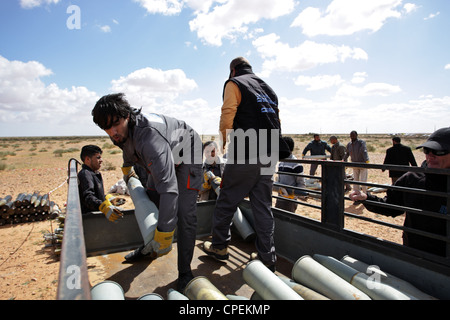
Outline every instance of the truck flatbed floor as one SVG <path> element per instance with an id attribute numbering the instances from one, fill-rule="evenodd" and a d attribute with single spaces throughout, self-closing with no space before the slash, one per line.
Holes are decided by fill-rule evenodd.
<path id="1" fill-rule="evenodd" d="M 176 289 L 178 273 L 177 268 L 177 244 L 174 243 L 172 251 L 166 256 L 153 260 L 148 257 L 133 263 L 126 262 L 124 258 L 130 251 L 120 252 L 88 258 L 88 266 L 93 258 L 100 263 L 102 267 L 89 268 L 89 278 L 92 285 L 108 280 L 116 282 L 123 288 L 126 300 L 133 300 L 149 293 L 157 293 L 167 300 L 167 293 L 169 289 Z M 229 247 L 230 259 L 225 262 L 219 261 L 205 254 L 202 249 L 203 241 L 209 237 L 196 241 L 196 246 L 194 250 L 194 257 L 191 265 L 194 277 L 204 276 L 224 294 L 243 296 L 250 299 L 254 290 L 246 284 L 242 276 L 242 272 L 249 260 L 250 255 L 255 249 L 253 241 L 247 242 L 240 239 L 235 235 Z M 282 258 L 278 258 L 276 274 L 290 277 L 293 264 Z"/>

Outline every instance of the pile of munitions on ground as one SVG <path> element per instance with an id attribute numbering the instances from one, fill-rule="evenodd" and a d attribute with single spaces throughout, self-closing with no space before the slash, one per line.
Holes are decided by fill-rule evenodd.
<path id="1" fill-rule="evenodd" d="M 340 260 L 330 256 L 315 254 L 313 256 L 305 255 L 299 258 L 292 268 L 291 278 L 277 275 L 270 270 L 260 260 L 254 260 L 248 263 L 243 271 L 243 279 L 254 291 L 250 299 L 242 296 L 230 295 L 223 293 L 211 282 L 204 276 L 197 277 L 190 281 L 182 293 L 172 289 L 167 290 L 167 300 L 435 300 L 435 298 L 420 290 L 411 284 L 374 266 L 346 255 Z M 109 280 L 100 283 L 91 288 L 91 295 L 93 300 L 125 300 L 124 291 L 118 283 Z M 142 296 L 137 300 L 163 300 L 163 297 L 155 293 L 150 293 Z"/>
<path id="2" fill-rule="evenodd" d="M 39 191 L 32 193 L 20 193 L 15 199 L 10 195 L 0 199 L 0 226 L 10 224 L 14 224 L 41 221 L 52 219 L 58 216 L 61 212 L 57 204 L 50 200 L 48 194 L 40 195 Z"/>
<path id="3" fill-rule="evenodd" d="M 54 250 L 55 255 L 59 256 L 61 253 L 61 249 L 63 238 L 64 232 L 65 214 L 60 213 L 57 217 L 59 224 L 58 228 L 55 229 L 52 233 L 48 233 L 44 235 L 45 245 L 45 247 L 52 247 Z"/>

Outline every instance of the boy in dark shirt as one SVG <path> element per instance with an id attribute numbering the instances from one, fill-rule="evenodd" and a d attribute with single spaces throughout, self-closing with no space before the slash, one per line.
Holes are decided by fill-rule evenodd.
<path id="1" fill-rule="evenodd" d="M 121 210 L 115 206 L 121 200 L 109 194 L 105 196 L 102 176 L 99 171 L 103 162 L 102 157 L 102 151 L 100 147 L 93 145 L 88 145 L 83 147 L 81 152 L 80 157 L 83 162 L 82 169 L 78 174 L 79 186 L 79 194 L 82 214 L 94 211 L 102 211 L 109 221 L 114 222 L 123 216 Z"/>
<path id="2" fill-rule="evenodd" d="M 98 211 L 100 206 L 105 200 L 105 196 L 102 176 L 99 171 L 103 162 L 102 157 L 102 151 L 100 147 L 93 145 L 87 145 L 82 148 L 80 157 L 83 163 L 82 168 L 78 174 L 79 186 L 79 191 L 82 214 L 89 212 Z"/>

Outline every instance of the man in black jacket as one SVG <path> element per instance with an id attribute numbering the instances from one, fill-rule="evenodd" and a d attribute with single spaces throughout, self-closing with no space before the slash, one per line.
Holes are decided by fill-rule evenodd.
<path id="1" fill-rule="evenodd" d="M 313 156 L 326 156 L 326 152 L 324 151 L 327 151 L 331 153 L 331 148 L 326 142 L 321 140 L 319 134 L 314 134 L 313 136 L 313 140 L 305 147 L 302 153 L 302 157 L 305 157 L 308 151 L 310 151 L 312 157 Z M 310 176 L 314 176 L 319 165 L 314 163 L 310 165 Z"/>
<path id="2" fill-rule="evenodd" d="M 273 182 L 272 177 L 279 157 L 287 157 L 289 153 L 286 143 L 280 139 L 280 123 L 277 96 L 271 87 L 253 73 L 252 68 L 248 60 L 240 56 L 230 63 L 230 78 L 225 84 L 223 98 L 223 103 L 220 124 L 221 141 L 226 144 L 228 133 L 230 138 L 227 156 L 227 164 L 224 170 L 221 189 L 214 212 L 213 221 L 212 241 L 205 241 L 203 249 L 206 253 L 220 260 L 227 260 L 229 256 L 227 247 L 231 238 L 230 224 L 239 204 L 245 197 L 249 196 L 255 221 L 257 257 L 272 270 L 275 270 L 276 257 L 274 243 L 274 219 L 271 211 Z M 287 154 L 283 156 L 279 153 L 284 142 Z M 276 154 L 276 160 L 267 164 L 268 152 L 271 159 Z M 272 138 L 275 138 L 276 146 L 272 146 Z"/>
<path id="3" fill-rule="evenodd" d="M 439 214 L 448 215 L 447 198 L 443 197 L 405 192 L 389 189 L 387 192 L 387 196 L 382 199 L 373 195 L 357 191 L 353 192 L 349 197 L 354 201 L 363 201 L 367 200 L 429 211 Z M 446 224 L 445 220 L 435 217 L 416 213 L 406 210 L 400 210 L 389 208 L 384 208 L 376 205 L 363 202 L 364 206 L 370 211 L 388 216 L 398 216 L 406 212 L 404 226 L 413 229 L 446 237 L 448 237 Z M 440 129 L 433 133 L 425 143 L 417 148 L 423 148 L 426 157 L 427 167 L 433 169 L 450 169 L 450 127 Z M 398 179 L 394 186 L 403 187 L 448 193 L 450 190 L 447 189 L 448 184 L 447 180 L 450 179 L 450 175 L 412 172 L 407 172 Z M 403 235 L 403 241 L 404 245 L 438 255 L 445 256 L 446 252 L 446 242 L 417 234 L 411 232 L 405 231 Z"/>
<path id="4" fill-rule="evenodd" d="M 405 166 L 417 166 L 416 161 L 411 149 L 405 145 L 401 144 L 401 137 L 395 137 L 392 139 L 393 143 L 393 147 L 387 149 L 384 164 L 398 165 Z M 389 176 L 391 179 L 393 184 L 405 173 L 402 171 L 389 170 Z"/>

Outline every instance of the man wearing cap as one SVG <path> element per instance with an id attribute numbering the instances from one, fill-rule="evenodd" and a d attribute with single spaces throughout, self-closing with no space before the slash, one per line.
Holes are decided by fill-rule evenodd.
<path id="1" fill-rule="evenodd" d="M 230 140 L 227 156 L 227 164 L 224 170 L 221 191 L 216 204 L 213 220 L 212 240 L 204 243 L 203 250 L 209 255 L 221 260 L 225 260 L 229 258 L 227 247 L 231 238 L 230 225 L 239 203 L 249 195 L 255 222 L 257 258 L 272 270 L 275 270 L 276 257 L 274 243 L 274 219 L 271 211 L 273 182 L 272 177 L 275 169 L 276 161 L 269 169 L 263 164 L 261 148 L 254 152 L 254 148 L 272 140 L 268 136 L 265 142 L 262 134 L 272 133 L 270 129 L 280 130 L 278 99 L 271 87 L 253 73 L 252 68 L 248 60 L 239 56 L 230 63 L 230 78 L 224 85 L 223 103 L 220 121 L 220 136 L 224 149 L 227 142 L 227 134 L 230 134 Z M 244 132 L 257 138 L 257 142 L 253 144 L 247 140 L 242 146 L 239 140 L 238 132 Z M 285 157 L 290 156 L 287 144 Z M 278 150 L 266 150 L 268 152 L 278 152 Z M 269 142 L 266 147 L 271 147 Z"/>
<path id="2" fill-rule="evenodd" d="M 396 205 L 429 211 L 441 214 L 448 214 L 447 202 L 446 198 L 423 194 L 409 193 L 389 189 L 386 196 L 382 199 L 373 195 L 357 191 L 353 192 L 349 197 L 354 201 L 363 201 L 367 200 Z M 404 226 L 409 228 L 418 230 L 447 237 L 447 230 L 445 220 L 430 216 L 418 214 L 403 210 L 398 210 L 390 208 L 385 208 L 365 202 L 363 202 L 364 206 L 370 211 L 388 216 L 396 217 L 406 212 Z M 426 160 L 427 168 L 434 169 L 450 169 L 450 127 L 440 129 L 433 133 L 426 142 L 416 149 L 422 148 L 426 156 Z M 448 182 L 447 181 L 448 175 L 417 172 L 407 172 L 398 179 L 394 186 L 418 189 L 425 189 L 430 191 L 449 192 L 447 189 Z M 406 231 L 404 231 L 403 238 L 404 245 L 441 256 L 446 256 L 446 243 L 440 240 L 434 239 Z"/>

